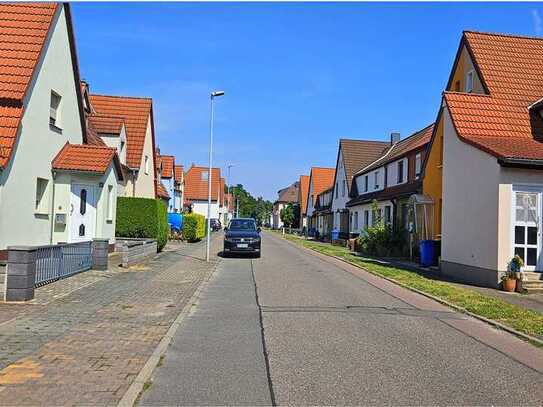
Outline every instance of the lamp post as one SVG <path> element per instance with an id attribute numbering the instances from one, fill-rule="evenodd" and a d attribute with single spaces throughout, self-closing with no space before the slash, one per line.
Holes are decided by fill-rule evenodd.
<path id="1" fill-rule="evenodd" d="M 207 219 L 206 248 L 206 262 L 209 262 L 210 256 L 210 241 L 211 229 L 210 225 L 211 207 L 212 176 L 212 158 L 213 136 L 214 105 L 214 98 L 219 97 L 224 95 L 224 91 L 215 91 L 210 94 L 211 113 L 210 114 L 210 132 L 209 155 L 209 160 L 208 183 L 208 196 Z"/>
<path id="2" fill-rule="evenodd" d="M 234 164 L 231 164 L 227 165 L 227 183 L 228 189 L 227 191 L 229 196 L 227 210 L 227 218 L 229 217 L 228 214 L 229 216 L 230 207 L 232 202 L 231 185 L 231 181 L 230 174 L 231 168 L 232 166 L 233 168 Z"/>

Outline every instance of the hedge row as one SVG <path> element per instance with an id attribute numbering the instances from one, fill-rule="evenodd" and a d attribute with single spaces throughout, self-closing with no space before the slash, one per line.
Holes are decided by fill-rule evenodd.
<path id="1" fill-rule="evenodd" d="M 159 252 L 166 245 L 168 236 L 169 227 L 167 219 L 167 209 L 164 203 L 157 199 L 126 197 L 118 197 L 117 203 L 116 228 L 116 237 L 139 238 L 149 238 L 156 239 Z"/>
<path id="2" fill-rule="evenodd" d="M 187 241 L 191 242 L 195 242 L 201 240 L 206 235 L 205 231 L 206 227 L 206 221 L 205 217 L 199 214 L 191 213 L 184 215 L 183 220 L 183 236 Z"/>

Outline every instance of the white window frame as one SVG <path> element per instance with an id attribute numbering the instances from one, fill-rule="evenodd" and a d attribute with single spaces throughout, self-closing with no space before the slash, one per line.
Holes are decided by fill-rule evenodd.
<path id="1" fill-rule="evenodd" d="M 364 183 L 365 189 L 364 187 L 364 192 L 368 192 L 369 188 L 369 175 L 365 175 L 364 178 Z"/>
<path id="2" fill-rule="evenodd" d="M 60 128 L 61 120 L 61 112 L 62 96 L 58 93 L 51 89 L 50 98 L 50 111 L 49 124 L 57 128 Z M 59 103 L 53 103 L 58 102 Z"/>
<path id="3" fill-rule="evenodd" d="M 354 228 L 355 231 L 358 230 L 358 211 L 355 211 L 354 222 L 355 225 Z"/>
<path id="4" fill-rule="evenodd" d="M 48 190 L 49 184 L 49 180 L 45 178 L 38 177 L 36 180 L 35 208 L 35 214 L 48 214 L 49 210 Z"/>
<path id="5" fill-rule="evenodd" d="M 471 70 L 466 73 L 465 93 L 471 93 L 473 90 L 474 85 L 474 81 L 475 71 L 473 70 Z"/>
<path id="6" fill-rule="evenodd" d="M 422 168 L 422 157 L 421 153 L 417 153 L 415 157 L 415 178 L 419 180 L 420 176 Z"/>
<path id="7" fill-rule="evenodd" d="M 149 173 L 149 156 L 147 155 L 145 155 L 144 162 L 144 172 L 147 176 Z"/>
<path id="8" fill-rule="evenodd" d="M 379 171 L 375 171 L 374 174 L 374 190 L 378 190 L 380 188 L 379 179 Z"/>
<path id="9" fill-rule="evenodd" d="M 525 249 L 524 253 L 527 254 L 527 249 L 532 248 L 536 248 L 536 265 L 527 265 L 526 263 L 527 259 L 525 254 L 523 270 L 528 271 L 541 270 L 540 261 L 542 246 L 542 238 L 541 234 L 542 226 L 543 186 L 539 187 L 527 185 L 513 185 L 511 204 L 511 239 L 510 237 L 511 248 L 510 259 L 515 255 L 515 247 L 521 247 Z M 536 220 L 521 221 L 517 221 L 516 213 L 517 209 L 522 209 L 518 207 L 516 202 L 518 193 L 529 193 L 536 194 L 537 198 L 536 207 Z M 515 226 L 520 226 L 526 228 L 525 240 L 523 244 L 517 244 L 515 241 Z M 528 244 L 527 239 L 527 235 L 528 227 L 537 227 L 537 244 Z"/>

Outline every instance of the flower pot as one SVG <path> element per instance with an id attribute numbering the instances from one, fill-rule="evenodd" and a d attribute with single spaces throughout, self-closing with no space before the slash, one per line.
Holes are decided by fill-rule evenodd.
<path id="1" fill-rule="evenodd" d="M 513 292 L 516 290 L 517 280 L 508 278 L 503 280 L 503 290 L 509 292 Z"/>

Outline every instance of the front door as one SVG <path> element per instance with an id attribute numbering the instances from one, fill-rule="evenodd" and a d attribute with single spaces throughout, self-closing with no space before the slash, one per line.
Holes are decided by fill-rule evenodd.
<path id="1" fill-rule="evenodd" d="M 540 259 L 541 251 L 541 207 L 542 205 L 541 192 L 537 191 L 514 191 L 514 198 L 513 200 L 514 210 L 513 214 L 514 218 L 514 255 L 518 255 L 523 259 L 524 265 L 524 269 L 528 271 L 543 270 L 543 265 Z"/>
<path id="2" fill-rule="evenodd" d="M 94 186 L 81 184 L 72 184 L 71 187 L 70 224 L 70 242 L 86 241 L 91 240 L 94 236 L 94 228 L 95 224 L 96 208 L 94 192 Z"/>

